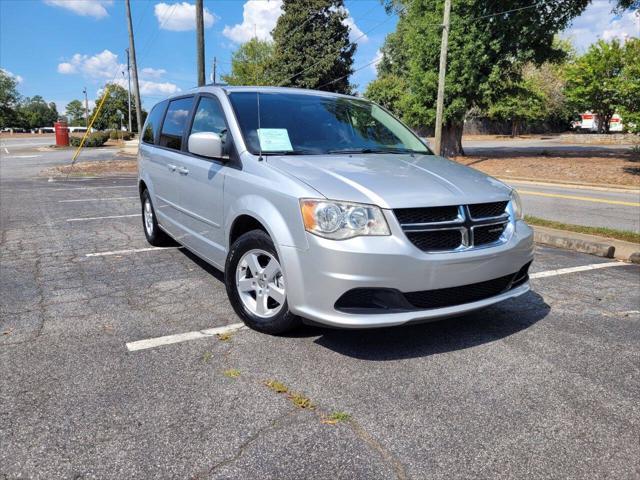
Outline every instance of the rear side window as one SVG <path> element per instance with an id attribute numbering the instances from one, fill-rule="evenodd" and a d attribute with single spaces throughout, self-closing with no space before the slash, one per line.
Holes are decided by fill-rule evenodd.
<path id="1" fill-rule="evenodd" d="M 159 145 L 172 149 L 181 150 L 183 134 L 190 114 L 193 102 L 193 96 L 172 101 L 169 104 L 162 127 L 160 136 Z"/>
<path id="2" fill-rule="evenodd" d="M 162 115 L 164 108 L 165 103 L 163 102 L 154 106 L 151 111 L 146 121 L 143 131 L 142 142 L 149 144 L 153 144 L 155 140 L 158 129 L 162 120 Z"/>

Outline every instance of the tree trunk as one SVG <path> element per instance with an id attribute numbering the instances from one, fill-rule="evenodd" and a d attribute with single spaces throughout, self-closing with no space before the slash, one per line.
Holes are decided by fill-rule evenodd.
<path id="1" fill-rule="evenodd" d="M 446 157 L 452 157 L 464 155 L 464 152 L 461 141 L 463 130 L 463 122 L 458 123 L 448 123 L 443 126 L 442 135 L 442 155 Z"/>

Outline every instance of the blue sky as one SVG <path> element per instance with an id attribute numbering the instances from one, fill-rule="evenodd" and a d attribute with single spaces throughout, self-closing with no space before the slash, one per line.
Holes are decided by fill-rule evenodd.
<path id="1" fill-rule="evenodd" d="M 124 2 L 120 0 L 0 0 L 0 67 L 9 72 L 19 81 L 19 91 L 26 96 L 40 94 L 48 101 L 55 101 L 62 112 L 69 100 L 82 98 L 82 90 L 86 85 L 91 101 L 105 83 L 115 78 L 124 83 L 121 73 L 128 41 Z M 193 1 L 149 0 L 131 0 L 143 102 L 147 109 L 166 95 L 189 88 L 196 84 L 194 14 Z M 229 72 L 231 54 L 238 45 L 255 35 L 267 39 L 280 12 L 280 0 L 205 0 L 205 27 L 206 58 L 208 71 L 214 55 L 218 58 L 218 73 Z M 354 66 L 358 68 L 375 60 L 386 35 L 395 29 L 396 18 L 388 16 L 379 0 L 346 0 L 352 41 L 357 39 L 358 46 Z M 611 5 L 606 1 L 595 1 L 564 35 L 571 38 L 580 50 L 599 38 L 609 38 L 638 34 L 638 20 L 632 12 L 619 17 L 611 16 Z M 375 65 L 361 68 L 350 80 L 362 89 L 376 76 Z"/>

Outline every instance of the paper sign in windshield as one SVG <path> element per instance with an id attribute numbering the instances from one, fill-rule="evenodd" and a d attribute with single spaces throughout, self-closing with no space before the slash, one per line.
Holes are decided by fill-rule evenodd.
<path id="1" fill-rule="evenodd" d="M 289 138 L 287 129 L 265 128 L 257 130 L 261 148 L 264 151 L 292 151 L 293 149 Z"/>

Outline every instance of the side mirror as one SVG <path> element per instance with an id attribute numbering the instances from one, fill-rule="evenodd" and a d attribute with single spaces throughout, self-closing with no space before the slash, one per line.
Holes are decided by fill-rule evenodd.
<path id="1" fill-rule="evenodd" d="M 188 152 L 205 157 L 215 158 L 219 159 L 223 157 L 223 143 L 219 134 L 212 132 L 199 132 L 190 135 L 188 139 Z"/>

